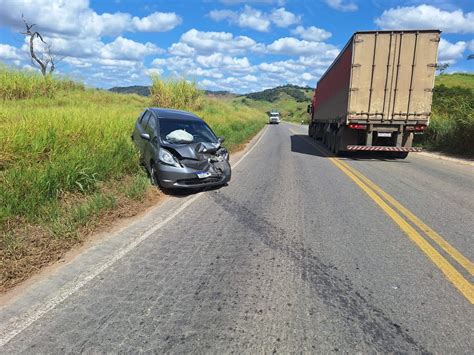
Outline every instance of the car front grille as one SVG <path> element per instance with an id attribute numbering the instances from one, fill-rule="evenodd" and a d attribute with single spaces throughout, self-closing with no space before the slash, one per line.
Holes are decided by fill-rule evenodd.
<path id="1" fill-rule="evenodd" d="M 219 182 L 221 179 L 221 177 L 208 177 L 210 178 L 198 179 L 200 178 L 190 179 L 185 179 L 177 180 L 177 183 L 181 185 L 195 185 L 209 183 Z"/>
<path id="2" fill-rule="evenodd" d="M 183 159 L 180 161 L 184 166 L 197 170 L 207 170 L 209 163 L 207 160 L 197 160 L 187 159 Z"/>

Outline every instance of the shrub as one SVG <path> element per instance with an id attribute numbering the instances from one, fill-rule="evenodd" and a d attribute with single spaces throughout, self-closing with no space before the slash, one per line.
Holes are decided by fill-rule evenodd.
<path id="1" fill-rule="evenodd" d="M 152 76 L 151 98 L 151 102 L 153 106 L 178 109 L 191 110 L 197 110 L 202 107 L 204 100 L 204 92 L 197 88 L 196 82 L 189 82 L 185 79 L 177 79 L 171 78 L 167 79 L 163 79 L 158 76 Z"/>

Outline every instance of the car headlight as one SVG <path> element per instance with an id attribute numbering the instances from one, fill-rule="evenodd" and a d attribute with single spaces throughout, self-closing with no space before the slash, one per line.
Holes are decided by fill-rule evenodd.
<path id="1" fill-rule="evenodd" d="M 166 164 L 169 165 L 177 167 L 181 167 L 181 166 L 175 156 L 167 150 L 163 148 L 162 147 L 159 151 L 159 159 L 161 162 Z"/>

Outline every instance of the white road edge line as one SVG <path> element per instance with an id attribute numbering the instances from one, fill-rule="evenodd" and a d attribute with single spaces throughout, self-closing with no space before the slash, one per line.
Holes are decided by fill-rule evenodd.
<path id="1" fill-rule="evenodd" d="M 98 267 L 91 271 L 84 273 L 74 280 L 61 288 L 56 295 L 41 305 L 40 307 L 31 309 L 20 316 L 13 318 L 8 322 L 0 327 L 0 347 L 2 347 L 32 324 L 64 301 L 80 289 L 114 264 L 151 236 L 151 235 L 164 226 L 205 193 L 202 192 L 190 198 L 165 219 L 152 227 L 140 236 L 133 240 L 132 242 L 111 255 L 109 259 Z M 267 130 L 266 126 L 260 136 L 250 149 L 242 155 L 239 159 L 232 167 L 234 169 L 249 155 L 262 139 Z"/>

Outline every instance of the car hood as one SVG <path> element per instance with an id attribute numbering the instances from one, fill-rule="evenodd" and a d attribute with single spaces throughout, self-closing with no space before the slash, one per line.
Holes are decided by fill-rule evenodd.
<path id="1" fill-rule="evenodd" d="M 220 143 L 216 143 L 198 142 L 199 143 L 181 144 L 162 144 L 161 146 L 174 152 L 184 159 L 207 160 L 210 155 L 214 155 L 220 147 Z"/>

